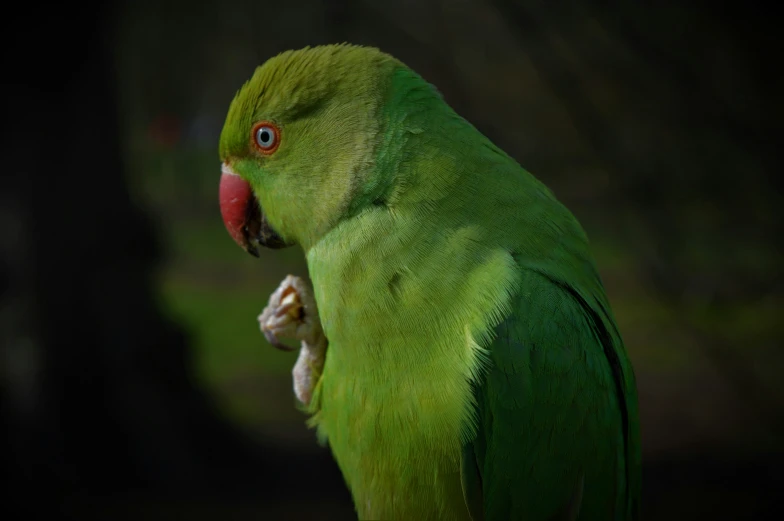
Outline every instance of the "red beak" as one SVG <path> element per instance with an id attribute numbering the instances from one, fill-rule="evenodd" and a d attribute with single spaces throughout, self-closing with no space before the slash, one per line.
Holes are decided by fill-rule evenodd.
<path id="1" fill-rule="evenodd" d="M 234 172 L 229 165 L 223 163 L 219 189 L 219 198 L 220 208 L 224 224 L 229 234 L 236 243 L 245 250 L 253 254 L 256 249 L 251 247 L 248 238 L 248 225 L 252 217 L 252 208 L 255 198 L 249 183 Z"/>

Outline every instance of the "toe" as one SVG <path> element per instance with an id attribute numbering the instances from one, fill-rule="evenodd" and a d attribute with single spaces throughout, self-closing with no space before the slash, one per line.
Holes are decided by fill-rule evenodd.
<path id="1" fill-rule="evenodd" d="M 295 348 L 289 346 L 281 342 L 274 333 L 270 330 L 266 328 L 261 328 L 266 340 L 274 347 L 281 350 L 286 351 L 293 351 Z"/>
<path id="2" fill-rule="evenodd" d="M 284 296 L 281 301 L 275 314 L 277 316 L 289 315 L 292 319 L 297 319 L 301 318 L 301 310 L 302 306 L 300 302 L 298 294 L 292 289 L 292 291 Z"/>

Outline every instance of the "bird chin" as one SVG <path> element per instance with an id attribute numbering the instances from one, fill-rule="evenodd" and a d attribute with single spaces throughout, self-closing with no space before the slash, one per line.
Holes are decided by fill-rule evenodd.
<path id="1" fill-rule="evenodd" d="M 243 238 L 246 251 L 255 257 L 259 257 L 259 247 L 265 247 L 271 249 L 282 249 L 293 245 L 293 243 L 286 242 L 272 227 L 269 223 L 255 196 L 254 196 L 247 206 L 247 212 L 246 223 L 243 229 Z"/>

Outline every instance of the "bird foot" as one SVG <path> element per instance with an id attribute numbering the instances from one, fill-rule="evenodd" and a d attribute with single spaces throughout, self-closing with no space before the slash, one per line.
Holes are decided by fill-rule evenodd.
<path id="1" fill-rule="evenodd" d="M 299 357 L 292 371 L 293 382 L 295 394 L 300 401 L 307 406 L 310 402 L 313 388 L 322 371 L 327 343 L 319 318 L 315 301 L 311 288 L 300 278 L 289 274 L 270 297 L 268 305 L 258 317 L 261 331 L 270 344 L 279 349 L 290 351 L 295 350 L 281 342 L 279 338 L 292 338 L 300 341 L 301 345 Z"/>

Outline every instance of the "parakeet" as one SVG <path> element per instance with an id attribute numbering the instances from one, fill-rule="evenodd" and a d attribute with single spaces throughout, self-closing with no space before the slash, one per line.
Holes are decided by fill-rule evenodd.
<path id="1" fill-rule="evenodd" d="M 259 246 L 278 248 L 297 244 L 303 249 L 312 286 L 296 276 L 285 279 L 258 320 L 268 339 L 277 346 L 281 335 L 299 339 L 303 346 L 293 372 L 295 389 L 321 439 L 328 444 L 350 490 L 359 519 L 420 520 L 627 520 L 639 517 L 641 459 L 635 375 L 579 221 L 539 181 L 452 109 L 435 87 L 396 58 L 374 48 L 343 44 L 282 52 L 259 67 L 232 100 L 220 138 L 220 206 L 225 226 L 235 241 L 253 255 Z"/>

